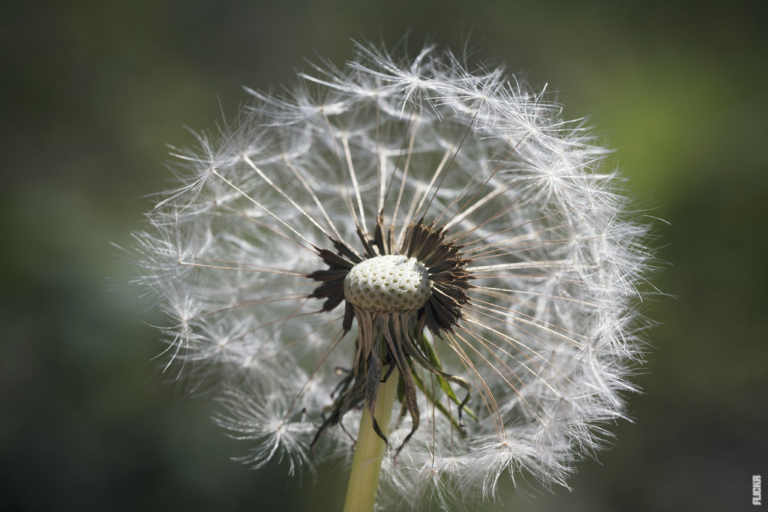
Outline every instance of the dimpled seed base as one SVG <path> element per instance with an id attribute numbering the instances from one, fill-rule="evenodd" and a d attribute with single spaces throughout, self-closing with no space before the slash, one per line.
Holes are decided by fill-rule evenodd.
<path id="1" fill-rule="evenodd" d="M 345 300 L 369 312 L 399 312 L 416 311 L 424 305 L 431 295 L 431 284 L 426 267 L 416 259 L 401 255 L 387 255 L 368 259 L 354 266 L 349 272 L 344 281 Z"/>

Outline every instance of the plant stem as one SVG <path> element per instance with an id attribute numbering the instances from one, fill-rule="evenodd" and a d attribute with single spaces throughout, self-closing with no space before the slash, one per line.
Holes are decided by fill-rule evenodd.
<path id="1" fill-rule="evenodd" d="M 386 448 L 384 441 L 375 433 L 369 411 L 364 409 L 358 434 L 345 503 L 344 512 L 372 512 L 374 508 L 381 470 L 381 465 Z M 387 437 L 394 403 L 397 393 L 399 377 L 399 373 L 396 368 L 386 381 L 379 387 L 374 415 L 383 434 Z"/>

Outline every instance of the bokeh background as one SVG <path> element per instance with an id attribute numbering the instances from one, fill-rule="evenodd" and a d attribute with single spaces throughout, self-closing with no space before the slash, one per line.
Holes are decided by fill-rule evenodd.
<path id="1" fill-rule="evenodd" d="M 182 126 L 205 130 L 248 100 L 240 86 L 268 89 L 292 83 L 294 70 L 309 68 L 304 58 L 329 57 L 340 65 L 351 56 L 350 38 L 396 43 L 408 30 L 412 48 L 428 38 L 457 49 L 468 40 L 483 60 L 506 63 L 534 86 L 555 89 L 569 119 L 586 115 L 615 149 L 633 195 L 655 220 L 659 258 L 670 265 L 651 282 L 670 296 L 646 302 L 646 314 L 662 323 L 648 335 L 653 348 L 636 381 L 645 392 L 628 398 L 633 421 L 614 425 L 615 447 L 579 464 L 570 490 L 524 495 L 503 484 L 500 503 L 486 510 L 545 511 L 733 511 L 750 509 L 751 474 L 768 475 L 768 246 L 768 34 L 765 2 L 603 1 L 558 2 L 415 0 L 105 1 L 73 1 L 4 2 L 0 8 L 0 426 L 0 510 L 190 511 L 340 511 L 347 473 L 343 467 L 321 466 L 317 478 L 287 478 L 287 466 L 276 464 L 255 472 L 231 460 L 249 447 L 224 436 L 209 420 L 210 407 L 160 376 L 158 334 L 149 324 L 163 322 L 126 282 L 135 271 L 109 243 L 131 246 L 130 231 L 140 229 L 151 202 L 144 196 L 166 186 L 168 146 L 194 143 Z"/>

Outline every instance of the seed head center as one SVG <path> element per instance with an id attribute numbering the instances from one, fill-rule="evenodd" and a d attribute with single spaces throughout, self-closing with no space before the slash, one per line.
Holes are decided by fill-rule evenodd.
<path id="1" fill-rule="evenodd" d="M 347 275 L 344 281 L 344 294 L 347 301 L 365 310 L 372 312 L 396 312 L 403 313 L 420 309 L 430 297 L 432 284 L 425 266 L 415 258 L 399 255 L 387 255 L 370 258 L 354 266 Z"/>

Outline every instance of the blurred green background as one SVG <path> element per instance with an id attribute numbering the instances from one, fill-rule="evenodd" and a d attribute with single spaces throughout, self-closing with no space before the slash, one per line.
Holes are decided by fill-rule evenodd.
<path id="1" fill-rule="evenodd" d="M 674 298 L 658 298 L 645 304 L 646 314 L 662 323 L 648 335 L 653 347 L 637 381 L 645 393 L 628 398 L 633 421 L 610 427 L 617 435 L 615 447 L 579 464 L 569 490 L 524 496 L 503 484 L 501 504 L 487 510 L 546 511 L 729 511 L 750 509 L 751 474 L 768 475 L 768 299 L 768 214 L 768 65 L 766 2 L 643 2 L 385 1 L 161 1 L 4 2 L 0 10 L 0 152 L 2 156 L 0 273 L 0 507 L 4 510 L 170 510 L 333 511 L 341 508 L 347 470 L 337 465 L 322 466 L 318 478 L 288 479 L 286 466 L 275 464 L 256 472 L 228 459 L 245 453 L 249 445 L 226 438 L 209 420 L 210 408 L 162 378 L 155 356 L 162 348 L 152 324 L 162 321 L 125 281 L 135 272 L 109 244 L 131 245 L 129 232 L 140 229 L 150 201 L 143 196 L 165 187 L 168 144 L 182 145 L 194 142 L 181 126 L 212 128 L 223 112 L 231 116 L 247 98 L 240 86 L 275 90 L 317 54 L 341 63 L 352 55 L 349 37 L 395 43 L 410 29 L 410 44 L 418 48 L 427 36 L 456 50 L 468 39 L 486 61 L 505 62 L 537 88 L 548 82 L 571 118 L 587 115 L 614 148 L 639 204 L 670 223 L 655 222 L 660 258 L 671 265 L 652 282 Z"/>

